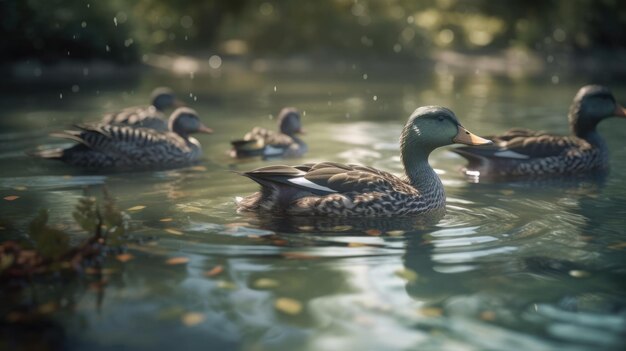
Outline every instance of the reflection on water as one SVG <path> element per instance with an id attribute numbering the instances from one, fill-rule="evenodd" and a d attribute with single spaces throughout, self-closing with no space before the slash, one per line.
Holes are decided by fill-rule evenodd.
<path id="1" fill-rule="evenodd" d="M 75 225 L 71 212 L 80 197 L 99 193 L 104 185 L 129 217 L 132 231 L 127 247 L 132 258 L 121 261 L 112 256 L 105 261 L 106 285 L 94 290 L 86 276 L 56 284 L 36 283 L 17 297 L 23 301 L 3 306 L 1 345 L 7 340 L 30 340 L 49 349 L 141 349 L 204 348 L 257 350 L 328 349 L 499 349 L 566 350 L 619 349 L 626 341 L 626 297 L 624 293 L 624 223 L 626 204 L 624 133 L 619 121 L 608 121 L 599 126 L 611 149 L 612 172 L 603 179 L 545 182 L 469 184 L 459 173 L 463 159 L 443 149 L 430 157 L 447 190 L 449 204 L 444 218 L 349 219 L 259 217 L 235 212 L 234 198 L 254 191 L 257 185 L 231 172 L 267 165 L 260 160 L 240 161 L 228 158 L 229 140 L 256 125 L 272 128 L 275 122 L 270 114 L 288 104 L 302 109 L 310 152 L 301 162 L 331 161 L 361 163 L 402 174 L 397 143 L 402 124 L 417 105 L 440 104 L 451 107 L 467 127 L 481 134 L 494 134 L 516 125 L 567 133 L 566 113 L 573 94 L 588 81 L 546 86 L 543 81 L 511 80 L 479 74 L 460 77 L 442 69 L 427 77 L 421 72 L 379 72 L 349 65 L 330 74 L 284 76 L 229 72 L 219 76 L 187 78 L 151 75 L 118 88 L 81 87 L 80 92 L 60 100 L 53 87 L 34 94 L 3 95 L 0 102 L 6 113 L 0 121 L 0 197 L 19 196 L 2 204 L 0 230 L 10 238 L 26 238 L 27 226 L 39 208 L 50 208 L 50 223 L 72 229 Z M 45 135 L 79 121 L 92 120 L 115 106 L 142 103 L 153 86 L 170 85 L 193 106 L 217 133 L 201 140 L 206 158 L 196 167 L 159 172 L 92 174 L 49 162 L 27 158 L 23 151 L 57 143 Z M 21 308 L 26 301 L 38 307 L 38 318 L 23 326 L 10 321 L 8 311 Z M 618 98 L 626 96 L 624 87 L 611 86 Z"/>

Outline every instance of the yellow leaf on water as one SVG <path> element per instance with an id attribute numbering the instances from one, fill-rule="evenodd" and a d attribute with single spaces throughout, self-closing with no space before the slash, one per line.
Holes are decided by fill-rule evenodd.
<path id="1" fill-rule="evenodd" d="M 173 219 L 168 217 L 169 218 L 163 218 L 158 221 L 162 222 L 169 222 L 173 221 Z"/>
<path id="2" fill-rule="evenodd" d="M 176 265 L 185 264 L 189 262 L 189 258 L 185 257 L 175 257 L 168 259 L 165 263 L 169 265 Z"/>
<path id="3" fill-rule="evenodd" d="M 277 287 L 280 285 L 279 282 L 273 279 L 267 278 L 260 278 L 255 281 L 253 285 L 255 288 L 262 289 L 269 289 Z"/>
<path id="4" fill-rule="evenodd" d="M 192 166 L 194 167 L 190 167 L 189 169 L 195 171 L 207 171 L 207 167 L 203 166 Z"/>
<path id="5" fill-rule="evenodd" d="M 13 201 L 19 198 L 20 197 L 15 195 L 12 195 L 4 197 L 4 200 L 9 201 Z"/>
<path id="6" fill-rule="evenodd" d="M 584 278 L 590 276 L 590 273 L 586 271 L 580 270 L 572 270 L 570 271 L 569 272 L 570 276 L 577 278 Z"/>
<path id="7" fill-rule="evenodd" d="M 370 229 L 365 231 L 366 234 L 372 236 L 378 236 L 382 234 L 382 231 L 381 231 L 377 229 Z"/>
<path id="8" fill-rule="evenodd" d="M 429 317 L 438 317 L 442 315 L 444 311 L 440 308 L 434 307 L 425 307 L 418 310 L 418 313 L 424 316 Z"/>
<path id="9" fill-rule="evenodd" d="M 116 256 L 116 259 L 121 262 L 126 262 L 131 260 L 135 257 L 134 256 L 128 253 L 124 253 Z"/>
<path id="10" fill-rule="evenodd" d="M 17 186 L 13 187 L 13 189 L 19 191 L 23 191 L 27 190 L 27 187 L 25 186 Z"/>
<path id="11" fill-rule="evenodd" d="M 366 244 L 362 243 L 354 242 L 350 242 L 349 244 L 348 242 L 348 247 L 362 247 L 367 246 Z"/>
<path id="12" fill-rule="evenodd" d="M 394 230 L 390 231 L 387 231 L 386 234 L 390 236 L 401 236 L 405 234 L 405 232 L 401 230 Z"/>
<path id="13" fill-rule="evenodd" d="M 189 327 L 197 325 L 203 322 L 206 318 L 204 314 L 195 312 L 188 312 L 190 313 L 185 313 L 181 318 L 182 323 L 187 326 Z"/>
<path id="14" fill-rule="evenodd" d="M 129 211 L 137 211 L 142 210 L 146 208 L 146 206 L 140 205 L 136 206 L 126 209 Z"/>
<path id="15" fill-rule="evenodd" d="M 220 274 L 224 271 L 224 269 L 222 265 L 218 265 L 213 268 L 205 273 L 205 276 L 210 277 L 216 276 Z"/>
<path id="16" fill-rule="evenodd" d="M 347 231 L 352 229 L 353 227 L 349 225 L 339 225 L 341 226 L 336 226 L 331 229 L 334 231 Z"/>
<path id="17" fill-rule="evenodd" d="M 237 287 L 233 282 L 222 280 L 221 280 L 217 282 L 217 286 L 220 288 L 225 289 L 236 289 Z"/>
<path id="18" fill-rule="evenodd" d="M 175 235 L 183 235 L 183 232 L 180 231 L 176 229 L 171 228 L 167 228 L 165 229 L 164 229 L 167 233 Z"/>
<path id="19" fill-rule="evenodd" d="M 616 243 L 609 246 L 607 248 L 615 250 L 626 248 L 626 242 L 619 242 L 621 243 Z"/>
<path id="20" fill-rule="evenodd" d="M 407 281 L 408 282 L 415 282 L 418 278 L 418 274 L 414 271 L 410 269 L 406 268 L 405 269 L 401 269 L 395 272 L 395 275 Z"/>
<path id="21" fill-rule="evenodd" d="M 302 304 L 298 301 L 294 299 L 290 298 L 277 298 L 275 302 L 275 307 L 277 310 L 286 314 L 293 315 L 299 314 L 302 310 Z"/>
<path id="22" fill-rule="evenodd" d="M 484 311 L 480 314 L 480 318 L 483 320 L 488 321 L 493 321 L 496 319 L 496 315 L 495 312 L 491 311 Z"/>

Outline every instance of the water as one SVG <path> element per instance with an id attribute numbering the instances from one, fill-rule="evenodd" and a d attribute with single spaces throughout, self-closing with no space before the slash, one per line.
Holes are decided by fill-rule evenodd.
<path id="1" fill-rule="evenodd" d="M 418 105 L 439 104 L 452 108 L 466 128 L 482 136 L 500 132 L 514 125 L 567 133 L 566 114 L 573 95 L 587 81 L 576 77 L 564 78 L 555 86 L 548 77 L 514 78 L 415 69 L 379 70 L 347 65 L 310 72 L 254 73 L 244 69 L 226 70 L 218 75 L 178 76 L 153 72 L 108 80 L 78 80 L 78 93 L 69 88 L 76 83 L 21 84 L 0 97 L 0 196 L 18 195 L 18 200 L 2 202 L 3 236 L 21 237 L 39 208 L 50 209 L 50 223 L 71 230 L 77 243 L 86 237 L 74 224 L 71 212 L 83 195 L 100 195 L 103 187 L 115 198 L 118 208 L 146 207 L 127 211 L 133 229 L 127 247 L 134 258 L 124 264 L 110 256 L 105 262 L 107 285 L 93 290 L 84 277 L 50 285 L 37 285 L 26 292 L 24 302 L 57 306 L 42 315 L 35 337 L 25 331 L 1 333 L 5 342 L 21 334 L 23 347 L 42 339 L 47 348 L 168 350 L 182 348 L 261 350 L 379 349 L 462 350 L 578 350 L 621 349 L 626 341 L 625 246 L 626 186 L 625 122 L 615 119 L 603 122 L 599 128 L 610 146 L 612 171 L 604 181 L 577 180 L 569 182 L 470 184 L 458 172 L 464 160 L 443 148 L 430 157 L 447 190 L 448 214 L 436 225 L 398 219 L 353 221 L 261 218 L 235 213 L 234 198 L 256 191 L 256 184 L 229 171 L 246 170 L 269 164 L 260 160 L 236 161 L 227 158 L 228 143 L 255 125 L 273 127 L 280 107 L 293 105 L 306 112 L 303 120 L 310 151 L 303 159 L 273 163 L 329 161 L 360 163 L 401 174 L 397 140 L 404 121 Z M 168 84 L 201 115 L 203 122 L 217 133 L 199 137 L 206 156 L 197 167 L 159 172 L 92 174 L 52 162 L 27 158 L 23 151 L 63 144 L 46 134 L 78 122 L 92 120 L 117 107 L 145 103 L 152 87 Z M 610 85 L 619 101 L 624 101 L 626 85 Z M 187 257 L 187 264 L 166 264 L 168 258 Z M 16 305 L 3 305 L 4 320 Z"/>

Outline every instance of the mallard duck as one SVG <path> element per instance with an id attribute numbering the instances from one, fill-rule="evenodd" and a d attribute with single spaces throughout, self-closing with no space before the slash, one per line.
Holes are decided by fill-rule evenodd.
<path id="1" fill-rule="evenodd" d="M 261 191 L 245 197 L 238 202 L 238 211 L 266 211 L 284 213 L 291 215 L 335 216 L 395 216 L 425 214 L 432 211 L 445 211 L 445 195 L 442 183 L 428 162 L 428 156 L 436 148 L 455 143 L 474 145 L 486 145 L 492 142 L 471 133 L 461 126 L 453 112 L 446 108 L 435 106 L 419 107 L 411 116 L 403 129 L 400 139 L 401 155 L 406 177 L 400 178 L 390 173 L 365 166 L 329 162 L 313 163 L 296 166 L 269 166 L 246 172 L 241 174 L 261 184 Z"/>
<path id="2" fill-rule="evenodd" d="M 169 131 L 162 133 L 146 128 L 136 128 L 128 126 L 95 124 L 79 126 L 79 130 L 74 130 L 50 134 L 54 136 L 69 139 L 79 143 L 67 149 L 56 149 L 40 151 L 35 156 L 51 159 L 61 160 L 66 163 L 88 169 L 116 169 L 129 170 L 153 168 L 172 168 L 190 164 L 198 160 L 201 154 L 200 142 L 188 135 L 194 133 L 212 133 L 212 130 L 201 123 L 196 112 L 189 108 L 178 108 L 169 119 Z"/>
<path id="3" fill-rule="evenodd" d="M 118 112 L 110 113 L 105 115 L 102 120 L 102 124 L 121 125 L 126 125 L 136 127 L 148 128 L 163 132 L 168 130 L 168 121 L 164 113 L 169 109 L 182 106 L 182 102 L 176 98 L 172 89 L 165 87 L 160 87 L 153 90 L 151 97 L 151 105 L 147 106 L 138 106 L 126 108 Z"/>
<path id="4" fill-rule="evenodd" d="M 596 129 L 597 124 L 606 118 L 614 116 L 626 117 L 626 110 L 618 104 L 608 88 L 596 85 L 589 85 L 581 88 L 575 96 L 568 115 L 571 132 L 571 136 L 562 136 L 550 134 L 543 131 L 536 131 L 525 129 L 512 129 L 501 135 L 490 137 L 494 142 L 493 146 L 485 148 L 463 147 L 452 150 L 470 161 L 464 171 L 469 177 L 504 178 L 583 174 L 592 171 L 605 171 L 608 167 L 608 147 Z"/>
<path id="5" fill-rule="evenodd" d="M 264 158 L 281 157 L 301 157 L 307 150 L 307 146 L 305 142 L 296 135 L 302 133 L 301 120 L 299 112 L 294 108 L 287 107 L 281 110 L 278 117 L 279 132 L 274 132 L 260 127 L 256 127 L 246 134 L 242 140 L 231 141 L 232 147 L 231 156 L 239 158 L 261 156 Z"/>

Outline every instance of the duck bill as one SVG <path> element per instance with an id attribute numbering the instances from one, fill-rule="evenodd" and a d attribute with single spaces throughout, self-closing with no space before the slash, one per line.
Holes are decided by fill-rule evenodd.
<path id="1" fill-rule="evenodd" d="M 618 117 L 626 117 L 626 108 L 618 104 L 616 104 L 616 109 L 615 107 L 614 115 Z"/>
<path id="2" fill-rule="evenodd" d="M 213 133 L 213 129 L 207 127 L 203 125 L 202 125 L 198 128 L 198 132 L 201 133 L 207 134 L 211 134 Z"/>
<path id="3" fill-rule="evenodd" d="M 494 143 L 492 141 L 478 136 L 470 132 L 459 124 L 457 135 L 453 138 L 453 142 L 467 145 L 481 146 L 479 145 L 490 145 Z"/>

